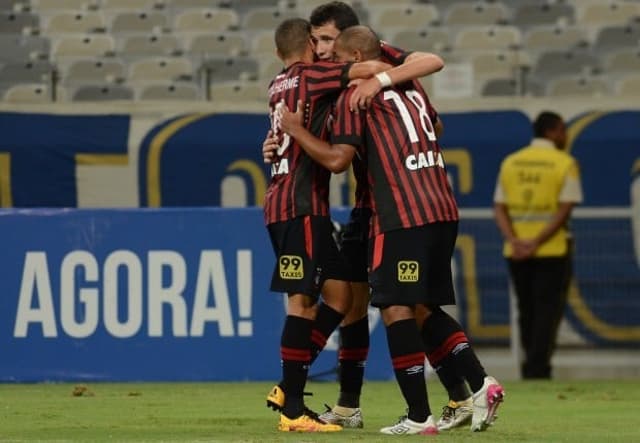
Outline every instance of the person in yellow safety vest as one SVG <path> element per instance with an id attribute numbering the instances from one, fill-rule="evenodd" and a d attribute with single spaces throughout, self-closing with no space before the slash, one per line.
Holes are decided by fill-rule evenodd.
<path id="1" fill-rule="evenodd" d="M 494 208 L 496 223 L 504 239 L 503 253 L 507 262 L 518 305 L 518 324 L 524 356 L 520 372 L 524 379 L 551 379 L 551 358 L 555 347 L 558 328 L 566 303 L 572 271 L 572 244 L 568 223 L 573 207 L 582 201 L 582 191 L 577 163 L 571 155 L 563 150 L 566 142 L 566 128 L 562 116 L 547 111 L 540 113 L 533 124 L 535 137 L 530 144 L 507 156 L 502 162 L 494 194 Z"/>

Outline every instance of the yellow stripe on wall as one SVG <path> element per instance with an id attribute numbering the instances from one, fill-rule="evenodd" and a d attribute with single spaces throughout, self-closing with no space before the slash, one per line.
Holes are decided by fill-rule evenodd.
<path id="1" fill-rule="evenodd" d="M 82 165 L 95 166 L 99 165 L 120 166 L 124 166 L 128 165 L 129 161 L 128 154 L 85 154 L 76 154 L 75 159 L 76 165 Z"/>
<path id="2" fill-rule="evenodd" d="M 12 198 L 11 185 L 11 158 L 9 153 L 0 153 L 0 207 L 8 208 L 13 206 Z"/>
<path id="3" fill-rule="evenodd" d="M 162 152 L 167 141 L 181 129 L 198 120 L 213 114 L 207 113 L 205 114 L 193 114 L 185 116 L 174 121 L 165 127 L 156 134 L 151 141 L 147 159 L 147 203 L 149 207 L 161 207 L 161 200 L 160 167 Z"/>

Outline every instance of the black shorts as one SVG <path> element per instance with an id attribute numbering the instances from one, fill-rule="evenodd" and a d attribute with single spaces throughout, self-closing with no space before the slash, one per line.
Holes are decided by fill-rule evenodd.
<path id="1" fill-rule="evenodd" d="M 302 216 L 291 220 L 271 224 L 267 226 L 277 259 L 271 282 L 271 290 L 277 292 L 284 292 L 290 294 L 303 294 L 317 298 L 325 280 L 333 279 L 346 281 L 345 265 L 332 236 L 333 224 L 328 216 Z"/>
<path id="2" fill-rule="evenodd" d="M 370 208 L 355 208 L 350 212 L 350 217 L 341 234 L 340 239 L 340 252 L 347 265 L 347 279 L 351 282 L 368 282 L 368 251 L 369 231 L 371 212 Z"/>
<path id="3" fill-rule="evenodd" d="M 370 240 L 370 264 L 371 270 L 369 278 L 372 291 L 371 305 L 378 307 L 397 305 L 413 306 L 417 304 L 438 305 L 446 305 L 455 304 L 455 298 L 452 278 L 451 261 L 456 241 L 458 226 L 457 222 L 430 223 L 416 228 L 395 230 L 383 233 Z"/>

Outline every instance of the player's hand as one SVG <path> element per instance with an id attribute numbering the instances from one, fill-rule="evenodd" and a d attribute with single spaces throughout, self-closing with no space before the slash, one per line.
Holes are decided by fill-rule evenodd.
<path id="1" fill-rule="evenodd" d="M 370 106 L 372 98 L 382 89 L 380 81 L 376 77 L 372 77 L 361 82 L 357 85 L 350 98 L 349 104 L 351 112 L 357 112 L 362 109 L 366 109 Z"/>
<path id="2" fill-rule="evenodd" d="M 263 162 L 267 164 L 272 163 L 275 156 L 276 151 L 279 146 L 278 142 L 278 138 L 274 135 L 272 130 L 269 130 L 265 139 L 262 146 Z"/>
<path id="3" fill-rule="evenodd" d="M 290 111 L 286 106 L 282 111 L 280 123 L 280 127 L 282 131 L 290 135 L 295 138 L 295 134 L 296 130 L 303 127 L 304 110 L 304 106 L 302 100 L 298 100 L 295 113 Z"/>

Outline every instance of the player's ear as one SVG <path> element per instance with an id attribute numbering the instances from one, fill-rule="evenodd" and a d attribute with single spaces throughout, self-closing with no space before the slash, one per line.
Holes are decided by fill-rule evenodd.
<path id="1" fill-rule="evenodd" d="M 353 51 L 354 59 L 355 62 L 359 62 L 363 61 L 363 59 L 362 54 L 360 50 L 357 49 Z"/>

